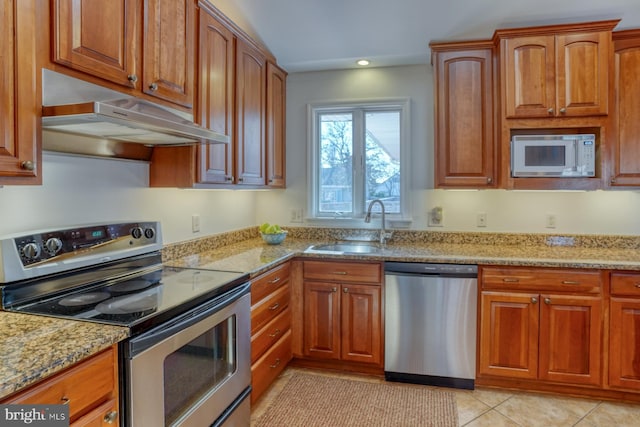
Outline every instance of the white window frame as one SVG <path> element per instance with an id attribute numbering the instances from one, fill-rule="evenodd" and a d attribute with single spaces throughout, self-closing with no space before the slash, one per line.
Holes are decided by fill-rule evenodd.
<path id="1" fill-rule="evenodd" d="M 411 160 L 410 151 L 410 98 L 393 98 L 390 99 L 327 101 L 311 103 L 307 105 L 308 177 L 308 192 L 307 221 L 314 222 L 325 222 L 333 225 L 362 226 L 365 213 L 364 198 L 364 186 L 356 186 L 363 178 L 363 164 L 360 153 L 356 151 L 363 140 L 360 130 L 354 128 L 354 163 L 353 167 L 354 179 L 353 197 L 354 201 L 353 212 L 348 216 L 324 213 L 320 213 L 318 204 L 319 188 L 319 167 L 320 147 L 318 121 L 318 114 L 354 110 L 356 114 L 363 110 L 386 110 L 393 109 L 400 110 L 400 163 L 401 167 L 400 190 L 401 205 L 400 213 L 387 214 L 387 219 L 391 226 L 406 227 L 411 224 L 411 206 L 409 198 L 410 191 L 409 187 L 411 174 L 410 169 Z M 357 203 L 361 199 L 363 203 Z"/>

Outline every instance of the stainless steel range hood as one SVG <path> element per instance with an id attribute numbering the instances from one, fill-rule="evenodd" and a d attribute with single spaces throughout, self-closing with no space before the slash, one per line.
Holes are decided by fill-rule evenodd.
<path id="1" fill-rule="evenodd" d="M 42 112 L 43 150 L 83 155 L 141 160 L 150 160 L 153 146 L 173 146 L 203 144 L 229 144 L 230 137 L 202 127 L 193 122 L 190 115 L 157 105 L 139 98 L 121 96 L 114 100 L 115 92 L 51 72 L 43 73 L 43 103 Z"/>
<path id="2" fill-rule="evenodd" d="M 166 145 L 180 145 L 217 143 L 229 143 L 229 137 L 217 133 L 201 127 L 160 107 L 136 98 L 130 98 L 101 102 L 91 102 L 54 106 L 45 106 L 41 109 L 43 114 L 42 121 L 43 129 L 64 133 L 80 135 L 111 141 L 118 141 L 143 144 L 147 146 Z"/>

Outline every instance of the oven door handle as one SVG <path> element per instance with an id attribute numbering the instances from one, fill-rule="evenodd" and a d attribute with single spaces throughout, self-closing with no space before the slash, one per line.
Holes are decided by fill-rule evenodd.
<path id="1" fill-rule="evenodd" d="M 220 296 L 215 299 L 188 312 L 168 322 L 137 337 L 132 338 L 129 342 L 127 357 L 132 358 L 136 355 L 180 331 L 185 329 L 203 320 L 235 302 L 250 291 L 251 282 L 247 282 Z"/>

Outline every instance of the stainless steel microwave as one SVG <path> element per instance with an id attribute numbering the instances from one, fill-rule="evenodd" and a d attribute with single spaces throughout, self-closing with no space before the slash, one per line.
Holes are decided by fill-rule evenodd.
<path id="1" fill-rule="evenodd" d="M 516 177 L 595 177 L 595 134 L 565 134 L 561 135 L 516 135 L 511 138 L 511 176 Z"/>

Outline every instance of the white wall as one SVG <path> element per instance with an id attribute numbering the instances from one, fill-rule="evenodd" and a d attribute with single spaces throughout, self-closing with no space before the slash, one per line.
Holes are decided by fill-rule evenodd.
<path id="1" fill-rule="evenodd" d="M 411 133 L 412 165 L 411 194 L 413 210 L 413 229 L 430 229 L 440 231 L 477 231 L 635 235 L 640 233 L 640 192 L 626 191 L 564 192 L 559 191 L 537 192 L 494 190 L 470 191 L 433 190 L 433 78 L 431 65 L 300 73 L 289 74 L 287 84 L 287 190 L 258 194 L 257 223 L 265 221 L 294 225 L 290 221 L 291 208 L 307 208 L 307 124 L 306 107 L 308 103 L 331 100 L 364 99 L 402 97 L 411 97 Z M 444 226 L 430 228 L 427 224 L 427 211 L 436 206 L 442 206 L 444 214 Z M 476 228 L 477 212 L 487 213 L 487 228 Z M 546 228 L 546 217 L 549 213 L 556 216 L 556 229 Z"/>
<path id="2" fill-rule="evenodd" d="M 67 156 L 45 153 L 43 161 L 43 186 L 6 186 L 0 189 L 0 236 L 29 230 L 60 227 L 85 223 L 125 220 L 161 220 L 165 244 L 255 225 L 255 192 L 250 191 L 157 189 L 148 187 L 148 163 Z M 200 233 L 191 233 L 191 214 L 200 214 L 201 229 Z"/>

